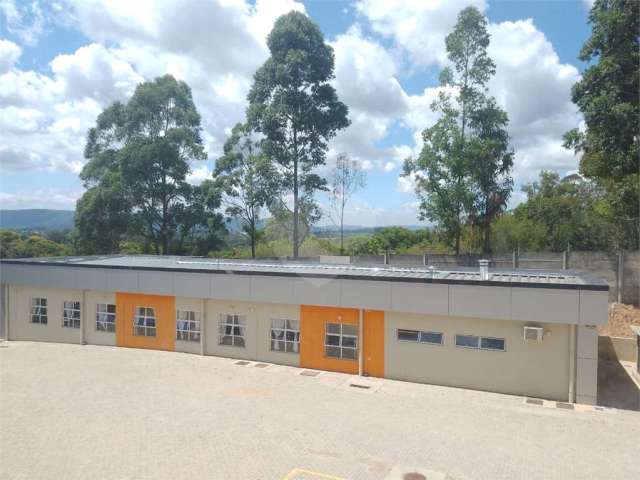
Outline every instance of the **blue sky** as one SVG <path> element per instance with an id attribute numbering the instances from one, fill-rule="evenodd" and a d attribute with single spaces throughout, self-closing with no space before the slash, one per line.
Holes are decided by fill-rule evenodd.
<path id="1" fill-rule="evenodd" d="M 570 88 L 585 66 L 575 58 L 589 33 L 588 1 L 522 0 L 459 0 L 257 1 L 180 1 L 63 0 L 52 2 L 0 0 L 0 208 L 71 208 L 83 190 L 77 174 L 83 163 L 82 150 L 85 134 L 102 108 L 115 100 L 126 99 L 138 82 L 168 72 L 190 83 L 196 104 L 202 115 L 209 160 L 193 166 L 192 183 L 208 177 L 230 127 L 242 118 L 252 74 L 268 55 L 263 39 L 278 15 L 292 9 L 302 10 L 318 23 L 336 53 L 336 90 L 350 109 L 352 126 L 332 140 L 328 163 L 342 150 L 362 162 L 367 171 L 367 186 L 355 195 L 346 215 L 348 224 L 384 225 L 416 223 L 416 202 L 410 179 L 399 178 L 403 159 L 420 151 L 420 131 L 436 120 L 428 105 L 437 93 L 437 74 L 446 63 L 443 39 L 455 22 L 457 11 L 472 3 L 487 15 L 492 41 L 489 52 L 497 63 L 497 73 L 489 88 L 511 117 L 510 133 L 516 158 L 513 175 L 516 181 L 512 205 L 523 199 L 518 186 L 535 178 L 540 168 L 555 169 L 563 174 L 576 170 L 577 159 L 561 147 L 562 132 L 580 125 L 581 118 L 570 99 Z"/>

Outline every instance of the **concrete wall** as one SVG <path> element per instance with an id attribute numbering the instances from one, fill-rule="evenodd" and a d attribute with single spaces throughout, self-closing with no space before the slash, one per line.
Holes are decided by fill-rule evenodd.
<path id="1" fill-rule="evenodd" d="M 97 303 L 116 305 L 115 293 L 109 292 L 89 291 L 85 293 L 85 307 L 86 313 L 85 317 L 86 321 L 85 326 L 85 342 L 89 344 L 100 345 L 107 345 L 116 346 L 116 336 L 115 332 L 109 332 L 97 331 L 96 326 Z M 118 312 L 116 312 L 116 324 L 118 321 Z"/>
<path id="2" fill-rule="evenodd" d="M 597 278 L 606 282 L 609 286 L 609 302 L 617 301 L 618 289 L 622 290 L 622 303 L 640 305 L 640 251 L 624 251 L 623 281 L 622 285 L 618 285 L 618 254 L 614 252 L 570 251 L 566 257 L 566 269 L 586 272 Z M 485 256 L 474 254 L 451 255 L 447 254 L 426 254 L 426 264 L 443 268 L 466 267 L 478 267 L 477 261 L 481 258 L 489 258 L 495 268 L 510 269 L 514 267 L 512 254 L 497 254 Z M 542 270 L 559 270 L 563 268 L 563 252 L 520 252 L 517 262 L 518 268 Z M 391 265 L 423 265 L 425 255 L 390 254 L 387 261 Z M 351 256 L 352 264 L 379 264 L 384 263 L 384 255 Z"/>
<path id="3" fill-rule="evenodd" d="M 598 336 L 598 355 L 600 360 L 611 361 L 623 361 L 636 362 L 636 342 L 635 338 L 627 338 L 603 336 Z"/>
<path id="4" fill-rule="evenodd" d="M 32 287 L 22 287 L 10 286 L 10 293 L 9 306 L 10 310 L 9 321 L 9 340 L 58 342 L 63 343 L 81 343 L 81 328 L 62 328 L 63 301 L 77 301 L 82 302 L 82 290 L 74 290 Z M 47 298 L 47 324 L 31 324 L 31 300 L 35 297 Z M 87 313 L 82 309 L 81 314 L 82 322 Z"/>
<path id="5" fill-rule="evenodd" d="M 299 366 L 299 354 L 294 353 L 274 352 L 270 351 L 270 337 L 271 319 L 281 319 L 300 320 L 300 307 L 296 305 L 272 304 L 257 304 L 253 302 L 206 300 L 206 307 L 207 324 L 205 328 L 205 354 L 296 366 Z M 245 347 L 219 345 L 219 320 L 221 315 L 229 314 L 243 315 L 246 319 Z"/>
<path id="6" fill-rule="evenodd" d="M 535 322 L 545 329 L 545 337 L 542 343 L 524 343 L 523 338 L 523 326 L 529 323 L 480 320 L 469 318 L 456 318 L 440 316 L 428 316 L 386 312 L 385 321 L 385 377 L 396 379 L 538 397 L 566 401 L 568 397 L 569 379 L 569 326 Z M 463 334 L 504 338 L 506 342 L 506 352 L 459 348 L 455 346 L 455 334 Z M 443 346 L 397 341 L 397 329 L 407 329 L 440 332 L 444 334 Z"/>

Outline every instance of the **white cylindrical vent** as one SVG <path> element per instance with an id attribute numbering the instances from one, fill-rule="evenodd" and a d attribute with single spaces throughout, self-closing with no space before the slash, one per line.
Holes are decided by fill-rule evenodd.
<path id="1" fill-rule="evenodd" d="M 480 276 L 481 280 L 485 281 L 490 279 L 489 278 L 489 260 L 484 259 L 480 259 L 482 260 L 479 260 Z"/>

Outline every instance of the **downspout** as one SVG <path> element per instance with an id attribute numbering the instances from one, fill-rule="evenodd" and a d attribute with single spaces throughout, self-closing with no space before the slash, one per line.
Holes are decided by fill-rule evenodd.
<path id="1" fill-rule="evenodd" d="M 86 342 L 86 325 L 85 327 L 87 317 L 86 312 L 86 290 L 83 290 L 82 293 L 81 316 L 81 327 L 80 344 L 85 346 Z"/>
<path id="2" fill-rule="evenodd" d="M 576 397 L 576 392 L 575 394 L 576 386 L 576 325 L 572 324 L 569 327 L 569 397 L 568 399 L 569 403 L 575 403 Z"/>
<path id="3" fill-rule="evenodd" d="M 201 311 L 200 334 L 200 355 L 204 356 L 205 352 L 205 336 L 206 314 L 206 300 L 202 298 L 201 303 Z"/>
<path id="4" fill-rule="evenodd" d="M 363 314 L 363 310 L 361 307 L 359 310 L 358 339 L 359 343 L 358 354 L 358 375 L 363 377 L 364 357 L 364 337 Z"/>

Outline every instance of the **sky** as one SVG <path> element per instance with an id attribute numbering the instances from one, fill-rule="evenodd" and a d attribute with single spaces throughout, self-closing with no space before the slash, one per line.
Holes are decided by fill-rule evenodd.
<path id="1" fill-rule="evenodd" d="M 345 213 L 345 224 L 373 226 L 418 224 L 418 205 L 411 180 L 401 176 L 403 160 L 420 152 L 422 131 L 438 119 L 429 107 L 438 91 L 438 73 L 447 63 L 444 38 L 453 28 L 459 10 L 474 4 L 488 17 L 491 42 L 488 51 L 498 67 L 488 89 L 509 115 L 509 136 L 515 155 L 513 174 L 515 185 L 510 207 L 522 201 L 521 185 L 534 180 L 541 169 L 556 170 L 562 175 L 577 171 L 578 158 L 562 147 L 562 133 L 582 124 L 582 118 L 569 96 L 585 65 L 576 58 L 589 33 L 588 12 L 592 0 L 209 0 L 0 0 L 0 209 L 44 208 L 73 209 L 84 188 L 77 175 L 84 164 L 83 151 L 87 130 L 94 125 L 97 115 L 112 102 L 129 98 L 138 83 L 168 73 L 188 83 L 201 116 L 208 160 L 194 163 L 189 181 L 196 184 L 209 177 L 232 125 L 243 120 L 253 73 L 269 57 L 265 39 L 279 15 L 298 9 L 318 24 L 335 53 L 335 77 L 332 81 L 341 100 L 348 106 L 351 125 L 331 140 L 326 165 L 319 173 L 326 174 L 340 151 L 361 162 L 367 174 L 367 185 L 353 196 Z M 327 198 L 320 194 L 319 203 L 327 205 Z"/>

